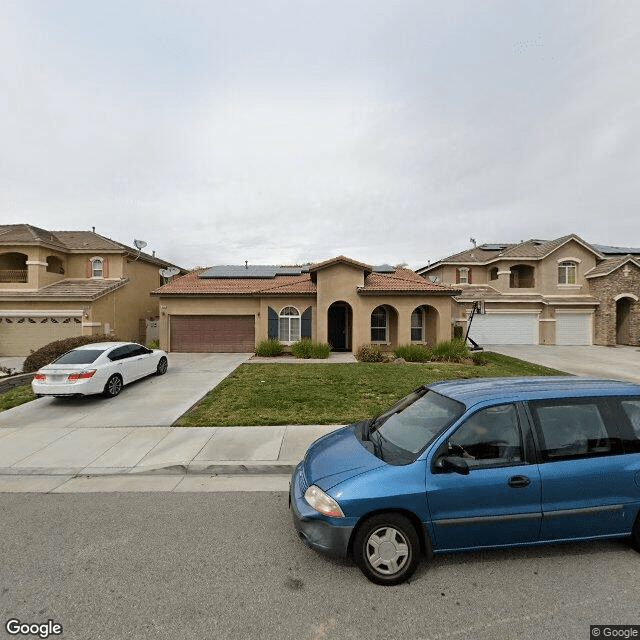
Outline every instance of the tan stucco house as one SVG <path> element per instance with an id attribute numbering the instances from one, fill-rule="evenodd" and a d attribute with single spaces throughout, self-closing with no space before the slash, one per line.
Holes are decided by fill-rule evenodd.
<path id="1" fill-rule="evenodd" d="M 251 352 L 261 340 L 275 337 L 287 345 L 304 338 L 329 343 L 334 350 L 356 350 L 364 344 L 377 343 L 388 349 L 413 342 L 430 343 L 451 339 L 455 304 L 453 297 L 461 289 L 429 282 L 407 268 L 384 266 L 375 267 L 341 256 L 321 263 L 292 267 L 259 265 L 219 266 L 199 270 L 176 279 L 156 290 L 153 295 L 160 300 L 160 346 L 171 351 L 198 352 Z"/>
<path id="2" fill-rule="evenodd" d="M 482 244 L 453 255 L 417 270 L 427 281 L 454 285 L 463 291 L 456 298 L 459 304 L 455 322 L 466 330 L 473 303 L 485 312 L 474 315 L 468 335 L 479 344 L 512 344 L 607 345 L 640 343 L 640 250 L 589 244 L 574 234 L 552 240 L 530 240 L 515 244 Z"/>
<path id="3" fill-rule="evenodd" d="M 158 301 L 149 294 L 163 283 L 158 269 L 172 265 L 165 261 L 90 231 L 49 231 L 27 224 L 0 225 L 0 356 L 24 356 L 53 340 L 80 335 L 113 334 L 127 340 L 144 340 L 147 320 L 158 317 Z"/>

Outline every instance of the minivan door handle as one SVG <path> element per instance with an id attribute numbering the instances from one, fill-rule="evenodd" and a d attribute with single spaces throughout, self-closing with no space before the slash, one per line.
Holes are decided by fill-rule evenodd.
<path id="1" fill-rule="evenodd" d="M 516 488 L 520 488 L 527 487 L 531 482 L 530 478 L 526 476 L 520 475 L 516 475 L 509 478 L 508 483 L 510 487 Z"/>

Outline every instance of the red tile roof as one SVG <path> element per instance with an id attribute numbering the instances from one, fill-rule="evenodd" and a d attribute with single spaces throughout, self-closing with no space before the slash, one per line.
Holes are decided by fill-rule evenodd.
<path id="1" fill-rule="evenodd" d="M 176 279 L 153 292 L 157 295 L 216 295 L 239 296 L 290 295 L 316 295 L 316 285 L 309 273 L 298 275 L 282 275 L 267 279 L 263 278 L 204 278 L 198 277 L 207 269 L 202 269 Z M 436 294 L 453 295 L 459 291 L 441 284 L 434 284 L 408 269 L 397 268 L 395 273 L 367 273 L 364 286 L 357 289 L 360 294 Z"/>

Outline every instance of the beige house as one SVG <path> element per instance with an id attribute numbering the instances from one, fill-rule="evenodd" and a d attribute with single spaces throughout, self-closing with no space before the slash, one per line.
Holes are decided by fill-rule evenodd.
<path id="1" fill-rule="evenodd" d="M 145 340 L 147 321 L 158 316 L 158 303 L 149 293 L 162 284 L 159 268 L 168 266 L 166 262 L 90 231 L 49 231 L 26 224 L 0 225 L 0 356 L 24 356 L 53 340 L 80 335 L 111 333 L 127 340 Z"/>
<path id="2" fill-rule="evenodd" d="M 520 344 L 597 345 L 638 344 L 640 340 L 640 260 L 633 254 L 640 254 L 640 250 L 592 245 L 573 234 L 549 241 L 530 240 L 516 244 L 482 244 L 417 270 L 427 281 L 454 285 L 463 291 L 456 298 L 460 305 L 454 321 L 466 330 L 469 317 L 475 301 L 484 312 L 474 315 L 468 335 L 479 344 Z"/>
<path id="3" fill-rule="evenodd" d="M 321 263 L 295 267 L 243 265 L 213 267 L 188 274 L 165 285 L 153 293 L 160 301 L 160 346 L 171 351 L 200 352 L 251 352 L 261 340 L 275 337 L 287 345 L 304 338 L 329 343 L 334 350 L 356 351 L 362 345 L 376 343 L 387 349 L 412 342 L 427 343 L 451 339 L 455 304 L 452 297 L 461 290 L 427 281 L 408 269 L 385 266 L 371 266 L 341 256 Z"/>

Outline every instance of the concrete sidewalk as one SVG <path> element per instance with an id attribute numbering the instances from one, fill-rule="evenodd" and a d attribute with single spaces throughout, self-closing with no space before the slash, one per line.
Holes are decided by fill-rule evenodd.
<path id="1" fill-rule="evenodd" d="M 313 441 L 342 425 L 284 425 L 252 427 L 110 427 L 80 428 L 68 427 L 28 428 L 12 427 L 0 429 L 0 492 L 171 491 L 287 490 L 290 473 Z"/>

